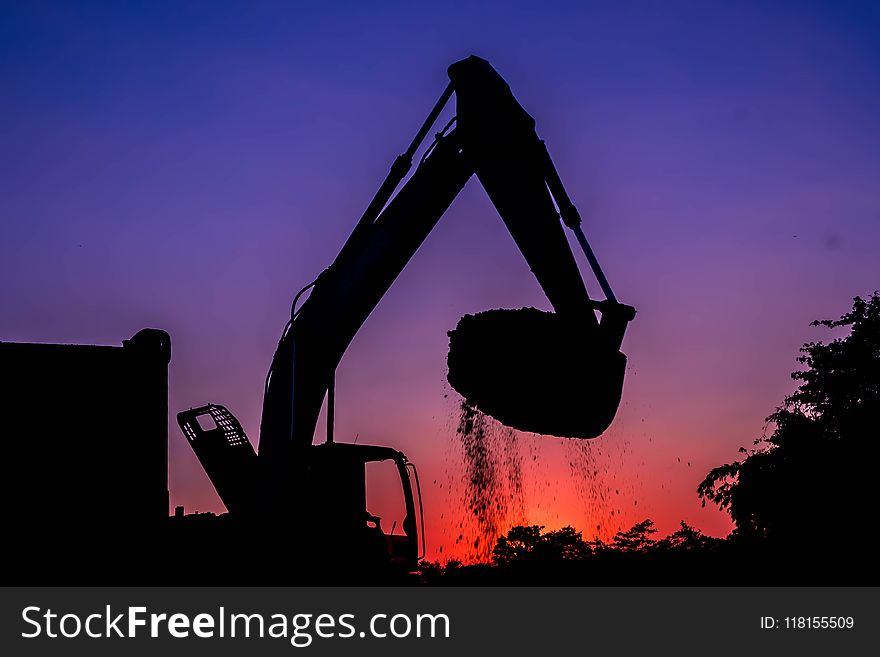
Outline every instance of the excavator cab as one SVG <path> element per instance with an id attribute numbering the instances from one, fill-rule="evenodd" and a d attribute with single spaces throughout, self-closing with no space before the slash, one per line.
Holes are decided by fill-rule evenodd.
<path id="1" fill-rule="evenodd" d="M 335 442 L 329 442 L 309 447 L 301 509 L 307 528 L 322 535 L 315 537 L 314 543 L 326 551 L 324 557 L 338 563 L 356 563 L 358 572 L 380 574 L 401 574 L 415 572 L 420 559 L 424 557 L 425 549 L 422 502 L 417 470 L 403 453 L 388 447 Z M 378 515 L 380 508 L 394 511 L 389 518 Z M 381 494 L 374 499 L 373 492 Z"/>
<path id="2" fill-rule="evenodd" d="M 305 562 L 338 570 L 348 568 L 361 575 L 373 574 L 384 578 L 415 572 L 419 561 L 425 554 L 423 511 L 417 470 L 402 452 L 383 446 L 328 442 L 309 446 L 297 470 L 299 477 L 293 523 L 303 529 L 302 535 L 308 536 L 298 550 Z M 220 405 L 209 404 L 179 413 L 177 417 L 179 425 L 227 509 L 240 518 L 257 517 L 261 510 L 256 503 L 259 487 L 257 456 L 240 423 L 229 410 Z M 381 517 L 373 514 L 371 490 L 380 490 L 384 497 L 395 497 L 400 501 L 399 520 L 387 519 L 390 524 L 383 527 Z M 393 464 L 396 482 L 386 475 L 377 487 L 370 478 L 379 478 L 373 466 L 380 463 Z"/>

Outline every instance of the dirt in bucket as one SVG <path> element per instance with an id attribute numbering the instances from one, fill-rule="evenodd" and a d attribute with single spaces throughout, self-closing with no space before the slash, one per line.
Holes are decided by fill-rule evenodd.
<path id="1" fill-rule="evenodd" d="M 589 323 L 532 308 L 496 309 L 462 317 L 455 329 L 449 333 L 450 343 L 447 360 L 449 384 L 473 407 L 493 417 L 505 425 L 524 431 L 565 437 L 592 438 L 601 434 L 611 423 L 620 401 L 626 364 L 626 357 L 615 348 L 609 348 L 599 329 Z"/>

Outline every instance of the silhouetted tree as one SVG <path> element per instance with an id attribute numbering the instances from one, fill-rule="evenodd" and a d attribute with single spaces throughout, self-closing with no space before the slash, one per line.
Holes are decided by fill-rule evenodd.
<path id="1" fill-rule="evenodd" d="M 492 554 L 493 561 L 498 565 L 505 566 L 526 560 L 536 549 L 542 540 L 541 532 L 544 527 L 537 525 L 529 526 L 513 526 L 506 535 L 498 538 Z"/>
<path id="2" fill-rule="evenodd" d="M 647 519 L 636 524 L 628 530 L 624 532 L 618 532 L 614 537 L 612 544 L 612 548 L 625 552 L 634 552 L 645 551 L 654 545 L 655 541 L 651 536 L 657 532 L 652 519 Z"/>
<path id="3" fill-rule="evenodd" d="M 434 584 L 440 581 L 440 579 L 444 573 L 444 568 L 438 561 L 431 561 L 423 560 L 419 562 L 419 571 L 420 581 L 425 584 Z"/>
<path id="4" fill-rule="evenodd" d="M 566 526 L 561 529 L 546 533 L 538 550 L 549 559 L 560 561 L 577 561 L 589 556 L 591 551 L 587 543 L 583 540 L 581 532 L 577 531 L 572 526 Z"/>
<path id="5" fill-rule="evenodd" d="M 811 542 L 815 550 L 842 549 L 848 537 L 860 532 L 870 515 L 876 493 L 873 482 L 877 474 L 880 403 L 880 295 L 876 291 L 868 300 L 855 297 L 852 310 L 837 320 L 817 320 L 810 325 L 849 331 L 828 343 L 810 342 L 803 346 L 798 360 L 806 369 L 791 374 L 800 386 L 766 419 L 773 432 L 755 441 L 756 449 L 741 449 L 744 459 L 713 469 L 698 487 L 700 497 L 725 509 L 736 523 L 738 536 L 768 538 L 780 543 L 799 542 L 799 550 Z M 848 550 L 868 549 L 865 541 L 847 546 Z"/>
<path id="6" fill-rule="evenodd" d="M 682 519 L 679 529 L 673 533 L 657 542 L 657 547 L 662 549 L 671 550 L 682 550 L 686 551 L 703 550 L 708 548 L 718 543 L 722 540 L 713 537 L 707 536 L 697 529 L 689 525 Z"/>
<path id="7" fill-rule="evenodd" d="M 542 534 L 543 526 L 533 525 L 531 526 L 515 526 L 508 531 L 507 535 L 499 538 L 493 550 L 493 560 L 497 566 L 506 566 L 531 562 L 544 564 L 579 561 L 589 555 L 591 551 L 589 545 L 582 539 L 582 533 L 569 526 Z"/>

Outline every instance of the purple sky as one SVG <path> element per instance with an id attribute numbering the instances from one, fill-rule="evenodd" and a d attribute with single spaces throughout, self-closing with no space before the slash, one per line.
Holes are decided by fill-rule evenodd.
<path id="1" fill-rule="evenodd" d="M 880 40 L 880 5 L 874 3 L 546 2 L 350 3 L 3 3 L 0 13 L 0 210 L 0 340 L 117 344 L 146 325 L 169 330 L 173 341 L 171 410 L 213 401 L 229 406 L 256 442 L 264 377 L 294 293 L 331 261 L 397 154 L 403 150 L 446 83 L 445 66 L 473 52 L 491 60 L 538 123 L 618 297 L 640 310 L 624 345 L 631 364 L 619 418 L 608 434 L 587 448 L 557 439 L 521 436 L 527 483 L 517 521 L 575 525 L 591 536 L 651 516 L 665 534 L 682 518 L 714 534 L 728 531 L 725 515 L 701 507 L 694 491 L 703 476 L 761 434 L 764 419 L 792 388 L 790 377 L 801 342 L 826 337 L 807 323 L 847 311 L 852 296 L 880 288 Z M 422 471 L 432 557 L 460 553 L 447 509 L 460 506 L 461 453 L 454 436 L 455 400 L 445 387 L 446 333 L 466 311 L 547 304 L 485 195 L 473 180 L 356 338 L 338 373 L 337 436 L 399 447 Z M 171 436 L 171 503 L 207 511 L 223 508 L 173 422 Z M 602 462 L 601 482 L 583 480 L 574 457 Z M 598 500 L 598 489 L 620 491 L 611 502 Z"/>

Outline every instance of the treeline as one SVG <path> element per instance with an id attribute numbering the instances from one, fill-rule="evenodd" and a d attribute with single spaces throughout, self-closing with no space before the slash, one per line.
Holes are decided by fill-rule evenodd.
<path id="1" fill-rule="evenodd" d="M 675 575 L 684 576 L 680 567 L 686 564 L 690 572 L 698 560 L 707 564 L 723 556 L 726 540 L 707 536 L 683 521 L 675 532 L 661 539 L 654 538 L 657 532 L 652 519 L 645 519 L 626 531 L 618 532 L 609 543 L 598 539 L 586 541 L 580 532 L 569 526 L 550 531 L 539 525 L 515 526 L 496 541 L 489 564 L 464 565 L 453 559 L 444 565 L 437 562 L 423 562 L 421 570 L 422 581 L 426 584 L 509 583 L 557 584 L 572 583 L 637 583 L 641 577 L 646 582 L 656 582 L 660 563 L 665 564 L 663 580 Z"/>

